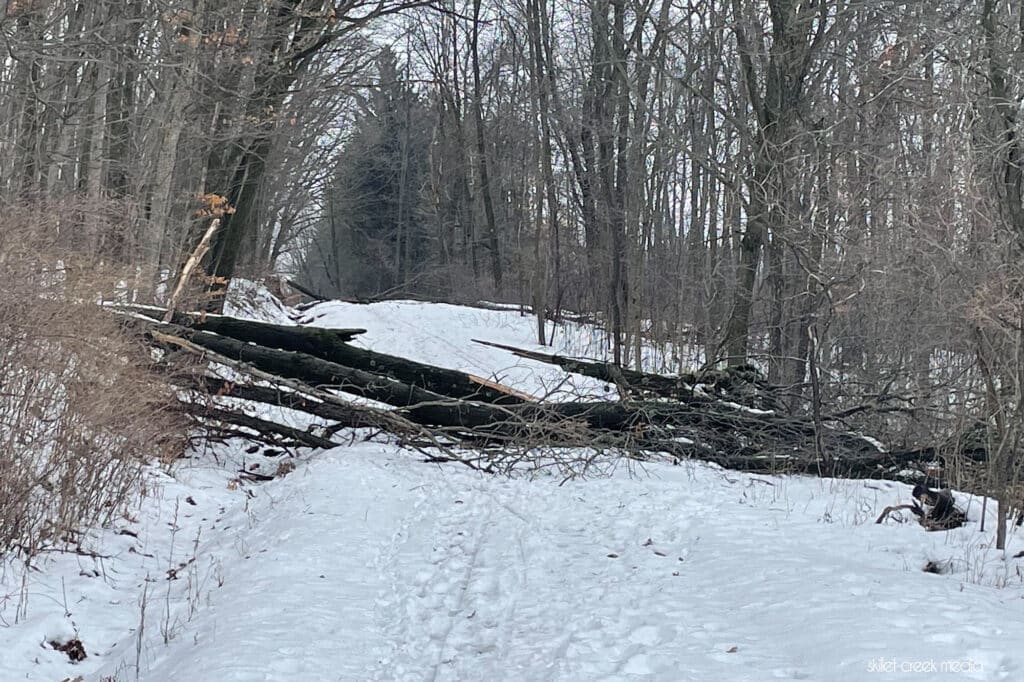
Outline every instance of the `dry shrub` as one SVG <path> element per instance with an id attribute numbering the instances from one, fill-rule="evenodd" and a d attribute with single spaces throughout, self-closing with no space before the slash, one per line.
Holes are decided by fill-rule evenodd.
<path id="1" fill-rule="evenodd" d="M 1003 268 L 980 285 L 970 301 L 970 320 L 975 326 L 978 366 L 983 378 L 985 401 L 985 421 L 988 433 L 987 451 L 988 481 L 985 491 L 995 496 L 1000 506 L 996 545 L 998 549 L 1005 549 L 1007 511 L 1020 504 L 1018 487 L 1024 473 L 1024 462 L 1020 456 L 1024 446 L 1024 312 L 1024 275 L 1018 262 Z"/>
<path id="2" fill-rule="evenodd" d="M 142 462 L 179 455 L 185 441 L 186 424 L 174 410 L 176 395 L 152 366 L 152 357 L 142 341 L 123 329 L 118 319 L 99 304 L 98 293 L 115 290 L 122 279 L 106 273 L 96 259 L 58 248 L 52 222 L 32 219 L 40 214 L 7 210 L 0 219 L 0 534 L 0 552 L 18 548 L 29 555 L 44 547 L 75 540 L 79 533 L 103 523 L 122 510 L 138 488 Z"/>

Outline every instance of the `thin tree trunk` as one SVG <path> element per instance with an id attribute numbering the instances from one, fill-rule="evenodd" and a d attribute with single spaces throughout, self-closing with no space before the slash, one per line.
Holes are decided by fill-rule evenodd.
<path id="1" fill-rule="evenodd" d="M 488 157 L 483 125 L 482 96 L 479 56 L 479 33 L 481 0 L 474 0 L 473 9 L 473 24 L 471 36 L 471 52 L 472 56 L 474 113 L 478 171 L 480 178 L 480 189 L 485 215 L 488 237 L 488 246 L 491 258 L 491 270 L 496 289 L 500 293 L 502 289 L 503 273 L 495 214 L 491 192 L 488 164 Z"/>

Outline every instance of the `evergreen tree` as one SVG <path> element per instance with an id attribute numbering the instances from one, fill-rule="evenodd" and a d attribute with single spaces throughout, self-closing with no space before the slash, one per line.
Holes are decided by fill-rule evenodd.
<path id="1" fill-rule="evenodd" d="M 379 82 L 370 95 L 367 108 L 344 147 L 328 196 L 326 215 L 305 258 L 304 269 L 309 282 L 325 295 L 372 297 L 391 292 L 413 290 L 424 269 L 428 255 L 420 191 L 428 169 L 429 113 L 416 92 L 400 72 L 395 54 L 384 48 L 377 60 Z"/>

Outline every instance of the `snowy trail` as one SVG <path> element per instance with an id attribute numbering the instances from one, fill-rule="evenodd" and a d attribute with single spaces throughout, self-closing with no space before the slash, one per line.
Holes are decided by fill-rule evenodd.
<path id="1" fill-rule="evenodd" d="M 904 568 L 879 577 L 876 561 L 863 561 L 843 539 L 851 529 L 800 517 L 783 501 L 748 500 L 742 488 L 732 504 L 715 495 L 710 503 L 694 495 L 702 487 L 673 475 L 671 480 L 597 481 L 562 489 L 545 482 L 474 480 L 461 477 L 439 483 L 433 508 L 441 513 L 407 538 L 405 557 L 433 555 L 429 570 L 417 569 L 416 561 L 398 562 L 398 585 L 407 585 L 400 630 L 389 633 L 396 655 L 375 679 L 418 680 L 614 680 L 636 678 L 672 680 L 867 679 L 874 658 L 943 662 L 959 655 L 983 670 L 975 679 L 1012 679 L 1020 675 L 1020 661 L 1009 658 L 1019 638 L 1020 595 L 1001 595 L 1017 602 L 1015 635 L 997 626 L 963 628 L 956 624 L 966 615 L 953 594 L 967 588 L 939 577 L 915 575 L 925 585 L 908 586 Z M 808 554 L 805 533 L 822 536 L 822 529 L 831 529 L 835 546 L 821 545 L 817 556 Z M 737 485 L 771 486 L 748 477 L 736 477 Z M 993 595 L 976 587 L 982 600 Z M 936 603 L 951 604 L 935 614 Z"/>
<path id="2" fill-rule="evenodd" d="M 158 581 L 143 642 L 140 680 L 257 681 L 652 680 L 681 681 L 936 679 L 899 666 L 970 665 L 967 674 L 948 674 L 937 679 L 1024 680 L 1024 584 L 1011 573 L 1021 562 L 1003 563 L 974 528 L 931 535 L 912 525 L 874 525 L 877 510 L 907 493 L 899 484 L 742 475 L 703 465 L 652 465 L 634 477 L 621 470 L 606 478 L 567 482 L 486 476 L 450 465 L 426 465 L 394 446 L 363 443 L 318 454 L 283 479 L 244 490 L 192 492 L 203 509 L 220 495 L 227 510 L 206 530 L 199 563 L 217 562 L 216 579 L 205 579 L 193 605 L 178 594 L 171 600 L 173 637 L 165 643 L 157 624 L 164 581 Z M 89 621 L 75 614 L 89 652 L 85 680 L 133 680 L 137 633 L 126 633 L 114 648 L 98 649 L 94 630 L 100 611 Z M 51 680 L 59 654 L 48 650 L 49 667 L 30 667 L 16 679 Z M 956 557 L 960 562 L 952 575 L 924 574 L 924 562 Z M 1006 588 L 990 587 L 1006 569 Z"/>
<path id="3" fill-rule="evenodd" d="M 248 558 L 241 561 L 195 629 L 171 644 L 143 679 L 288 680 L 656 680 L 871 679 L 872 661 L 970 661 L 976 669 L 969 679 L 1020 679 L 1023 600 L 1019 589 L 996 590 L 919 572 L 925 558 L 942 552 L 942 540 L 913 528 L 878 527 L 868 521 L 886 484 L 792 480 L 735 475 L 706 467 L 652 467 L 653 476 L 625 476 L 568 484 L 487 477 L 449 467 L 436 469 L 369 445 L 326 455 L 288 481 L 296 489 L 264 506 L 273 518 L 250 535 Z M 963 622 L 978 612 L 1002 615 Z"/>
<path id="4" fill-rule="evenodd" d="M 363 680 L 378 658 L 377 639 L 371 635 L 377 607 L 372 582 L 388 530 L 397 525 L 410 495 L 368 457 L 364 467 L 350 468 L 344 463 L 352 458 L 342 449 L 323 454 L 286 478 L 261 488 L 249 511 L 252 523 L 238 525 L 236 540 L 237 554 L 224 570 L 223 586 L 210 592 L 195 621 L 167 645 L 151 644 L 150 671 L 141 677 L 147 680 Z"/>

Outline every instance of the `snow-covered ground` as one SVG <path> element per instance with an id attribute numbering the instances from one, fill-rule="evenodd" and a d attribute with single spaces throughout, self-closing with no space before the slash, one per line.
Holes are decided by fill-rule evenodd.
<path id="1" fill-rule="evenodd" d="M 486 341 L 544 353 L 605 359 L 611 356 L 605 335 L 590 325 L 567 324 L 556 327 L 550 346 L 539 346 L 536 341 L 536 319 L 513 310 L 496 310 L 409 301 L 384 301 L 366 305 L 341 302 L 326 302 L 313 307 L 302 318 L 310 324 L 323 327 L 367 329 L 367 333 L 356 338 L 355 345 L 419 361 L 460 370 L 509 385 L 538 397 L 553 400 L 584 396 L 615 399 L 617 393 L 614 386 L 576 375 L 566 376 L 565 372 L 552 365 L 520 358 L 508 351 L 479 344 L 473 340 Z M 644 363 L 652 369 L 666 362 L 663 355 L 649 348 Z"/>
<path id="2" fill-rule="evenodd" d="M 0 680 L 168 681 L 345 680 L 725 680 L 1024 679 L 1024 559 L 1009 558 L 1024 547 L 1018 530 L 1006 555 L 991 548 L 993 521 L 979 533 L 980 503 L 961 496 L 974 522 L 950 533 L 927 533 L 914 523 L 873 523 L 884 506 L 909 500 L 909 488 L 897 483 L 745 475 L 698 463 L 633 466 L 609 462 L 605 474 L 566 482 L 544 475 L 493 478 L 456 465 L 429 465 L 393 444 L 356 439 L 352 444 L 303 456 L 292 473 L 268 483 L 239 482 L 239 467 L 274 471 L 278 460 L 245 451 L 246 444 L 197 454 L 170 473 L 150 471 L 146 496 L 134 512 L 91 538 L 85 554 L 46 554 L 28 573 L 10 566 L 0 579 Z M 547 386 L 548 369 L 464 340 L 478 338 L 532 348 L 531 319 L 507 313 L 408 303 L 368 306 L 324 305 L 318 325 L 368 328 L 366 346 L 503 379 L 530 391 Z M 46 643 L 76 636 L 89 656 L 75 665 Z M 568 340 L 555 351 L 585 352 L 586 341 Z M 948 570 L 938 575 L 921 570 L 931 561 Z"/>

